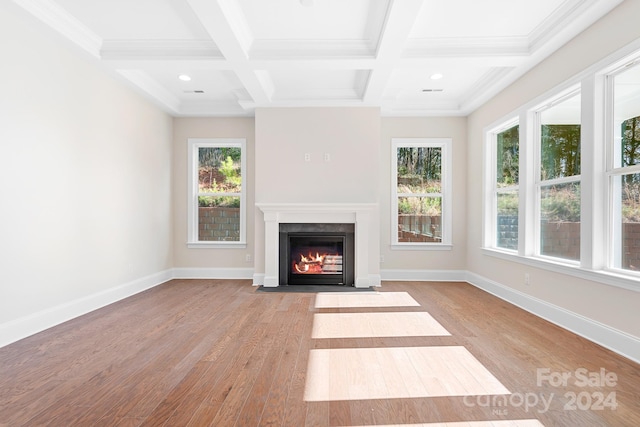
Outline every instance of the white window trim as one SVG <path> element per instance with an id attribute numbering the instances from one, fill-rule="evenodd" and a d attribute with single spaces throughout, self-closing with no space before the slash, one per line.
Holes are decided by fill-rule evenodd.
<path id="1" fill-rule="evenodd" d="M 524 211 L 535 205 L 533 154 L 533 144 L 527 143 L 520 146 L 520 164 L 528 167 L 520 172 L 521 209 L 519 249 L 517 253 L 496 248 L 487 234 L 492 220 L 490 204 L 493 199 L 486 196 L 483 201 L 483 247 L 480 251 L 485 255 L 545 270 L 551 271 L 624 289 L 640 292 L 640 274 L 632 271 L 610 268 L 609 251 L 606 247 L 610 246 L 611 230 L 606 226 L 611 220 L 609 176 L 604 165 L 611 162 L 611 154 L 603 147 L 610 123 L 611 100 L 605 98 L 606 75 L 635 57 L 639 57 L 640 40 L 636 40 L 567 80 L 484 128 L 485 156 L 484 163 L 485 195 L 490 194 L 492 182 L 490 178 L 491 171 L 486 169 L 492 165 L 489 149 L 491 132 L 515 116 L 520 117 L 520 141 L 531 141 L 532 119 L 533 111 L 546 100 L 565 92 L 580 83 L 582 87 L 582 157 L 581 162 L 583 169 L 581 176 L 582 199 L 581 228 L 586 230 L 581 241 L 581 263 L 558 263 L 559 259 L 536 256 L 532 250 L 532 241 L 535 237 L 533 218 L 529 214 L 523 222 Z"/>
<path id="2" fill-rule="evenodd" d="M 452 245 L 452 157 L 452 138 L 392 138 L 391 151 L 391 250 L 452 250 Z M 397 148 L 405 146 L 437 147 L 442 149 L 441 178 L 442 191 L 440 195 L 442 199 L 442 242 L 398 242 L 398 204 L 397 181 Z"/>
<path id="3" fill-rule="evenodd" d="M 497 217 L 497 197 L 499 193 L 507 193 L 513 191 L 517 191 L 520 197 L 520 177 L 518 184 L 506 187 L 498 188 L 497 181 L 497 136 L 502 132 L 520 125 L 518 118 L 511 118 L 487 132 L 485 132 L 485 165 L 491 165 L 491 167 L 486 169 L 484 176 L 485 197 L 483 199 L 486 204 L 483 209 L 485 213 L 483 231 L 483 241 L 484 247 L 490 247 L 494 249 L 508 253 L 515 253 L 518 251 L 497 246 L 497 234 L 498 230 Z M 520 200 L 518 209 L 519 215 L 519 225 L 520 223 L 520 215 L 522 202 Z M 519 144 L 519 153 L 521 159 L 522 157 L 522 148 Z"/>
<path id="4" fill-rule="evenodd" d="M 246 139 L 240 138 L 188 138 L 188 193 L 187 209 L 188 225 L 187 248 L 246 248 L 246 178 Z M 240 211 L 240 241 L 198 241 L 198 157 L 196 153 L 200 147 L 237 147 L 241 149 L 241 176 Z"/>

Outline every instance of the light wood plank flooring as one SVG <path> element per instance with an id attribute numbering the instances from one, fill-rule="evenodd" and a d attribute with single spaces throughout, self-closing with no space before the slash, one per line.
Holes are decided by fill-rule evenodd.
<path id="1" fill-rule="evenodd" d="M 556 426 L 640 426 L 640 366 L 465 283 L 411 282 L 384 282 L 378 293 L 262 293 L 245 280 L 175 280 L 0 349 L 0 426 L 374 426 L 525 427 Z"/>

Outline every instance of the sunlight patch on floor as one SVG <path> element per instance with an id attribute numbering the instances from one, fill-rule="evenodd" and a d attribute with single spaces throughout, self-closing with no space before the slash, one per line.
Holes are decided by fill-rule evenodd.
<path id="1" fill-rule="evenodd" d="M 440 423 L 406 424 L 377 425 L 377 426 L 370 425 L 356 426 L 350 426 L 353 427 L 545 427 L 540 421 L 533 419 L 523 419 L 521 420 L 507 420 L 485 421 L 446 422 Z"/>
<path id="2" fill-rule="evenodd" d="M 348 348 L 344 349 L 315 349 L 310 351 L 305 392 L 305 401 L 359 400 L 372 399 L 431 397 L 438 396 L 494 395 L 511 393 L 467 350 L 460 346 L 441 346 L 435 347 Z"/>
<path id="3" fill-rule="evenodd" d="M 318 313 L 314 315 L 312 338 L 318 339 L 327 338 L 385 337 L 432 336 L 451 336 L 449 332 L 427 312 L 378 312 L 376 313 Z"/>
<path id="4" fill-rule="evenodd" d="M 407 292 L 383 292 L 361 293 L 357 292 L 353 293 L 326 292 L 320 293 L 316 296 L 315 308 L 351 308 L 374 307 L 391 307 L 414 306 L 420 306 Z"/>

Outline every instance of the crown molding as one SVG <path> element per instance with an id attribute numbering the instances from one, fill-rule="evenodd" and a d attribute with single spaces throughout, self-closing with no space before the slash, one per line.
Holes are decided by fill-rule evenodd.
<path id="1" fill-rule="evenodd" d="M 488 100 L 496 93 L 508 86 L 515 78 L 509 77 L 514 71 L 515 67 L 497 67 L 492 69 L 475 82 L 474 86 L 466 92 L 466 97 L 460 104 L 460 110 L 466 114 L 468 114 Z"/>
<path id="2" fill-rule="evenodd" d="M 530 54 L 529 38 L 525 37 L 447 37 L 415 38 L 407 40 L 402 56 L 404 58 L 441 57 L 472 56 L 507 56 L 524 57 Z"/>
<path id="3" fill-rule="evenodd" d="M 574 0 L 565 2 L 547 19 L 535 28 L 528 36 L 530 52 L 533 52 L 553 41 L 553 39 L 561 36 L 561 33 L 568 33 L 572 37 L 582 31 L 598 19 L 605 13 L 611 10 L 624 0 Z M 554 51 L 558 46 L 553 43 Z M 566 39 L 559 44 L 566 42 Z"/>

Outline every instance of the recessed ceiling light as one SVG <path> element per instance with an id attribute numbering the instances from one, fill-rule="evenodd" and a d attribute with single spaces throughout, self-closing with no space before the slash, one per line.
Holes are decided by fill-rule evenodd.
<path id="1" fill-rule="evenodd" d="M 177 77 L 182 81 L 191 81 L 191 77 L 190 76 L 185 74 L 182 74 Z"/>
<path id="2" fill-rule="evenodd" d="M 431 80 L 438 80 L 442 78 L 444 76 L 440 73 L 434 73 L 436 74 L 432 74 L 430 77 Z"/>

